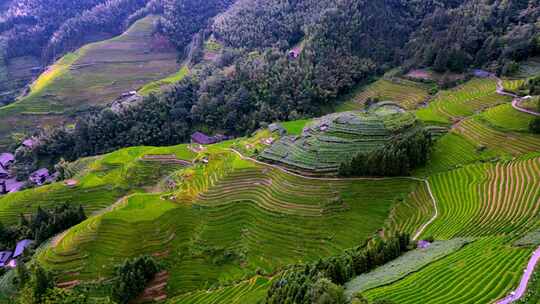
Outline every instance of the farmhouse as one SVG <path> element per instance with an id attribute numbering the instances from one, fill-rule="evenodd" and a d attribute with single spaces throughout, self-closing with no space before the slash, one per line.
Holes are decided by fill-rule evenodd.
<path id="1" fill-rule="evenodd" d="M 22 146 L 23 146 L 27 148 L 33 148 L 35 146 L 36 142 L 37 141 L 32 138 L 28 139 L 27 139 L 22 142 Z"/>
<path id="2" fill-rule="evenodd" d="M 16 258 L 23 254 L 25 249 L 29 247 L 33 242 L 32 240 L 26 239 L 24 240 L 22 240 L 17 243 L 16 248 L 13 254 L 13 258 Z"/>
<path id="3" fill-rule="evenodd" d="M 21 190 L 24 185 L 24 182 L 20 182 L 18 181 L 14 178 L 10 179 L 8 179 L 3 182 L 5 182 L 6 192 L 7 193 L 17 192 L 17 191 Z"/>
<path id="4" fill-rule="evenodd" d="M 7 265 L 10 258 L 11 258 L 12 252 L 10 251 L 1 251 L 0 254 L 0 267 L 3 267 Z"/>
<path id="5" fill-rule="evenodd" d="M 191 139 L 192 143 L 202 144 L 205 145 L 217 143 L 226 140 L 230 138 L 228 137 L 220 134 L 213 136 L 209 136 L 201 132 L 196 132 L 192 134 Z"/>
<path id="6" fill-rule="evenodd" d="M 9 176 L 9 174 L 7 170 L 0 166 L 0 179 L 5 178 L 3 179 L 7 179 Z"/>
<path id="7" fill-rule="evenodd" d="M 37 185 L 43 185 L 50 177 L 49 169 L 43 168 L 41 169 L 40 169 L 31 174 L 29 178 L 30 181 Z"/>
<path id="8" fill-rule="evenodd" d="M 3 153 L 1 154 L 0 155 L 0 167 L 5 168 L 3 169 L 8 170 L 11 165 L 15 160 L 15 158 L 13 154 L 9 153 Z"/>

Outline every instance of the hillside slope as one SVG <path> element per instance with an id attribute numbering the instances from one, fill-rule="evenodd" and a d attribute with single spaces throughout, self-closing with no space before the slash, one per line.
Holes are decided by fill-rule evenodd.
<path id="1" fill-rule="evenodd" d="M 32 84 L 30 93 L 13 104 L 0 108 L 0 144 L 7 144 L 10 132 L 34 131 L 36 127 L 46 125 L 56 125 L 61 121 L 70 120 L 70 114 L 85 110 L 93 106 L 110 103 L 122 93 L 139 89 L 147 83 L 165 78 L 179 71 L 180 67 L 176 62 L 176 50 L 162 37 L 154 35 L 153 23 L 157 20 L 157 16 L 149 16 L 137 22 L 122 35 L 112 39 L 101 42 L 93 43 L 65 56 L 53 65 Z"/>

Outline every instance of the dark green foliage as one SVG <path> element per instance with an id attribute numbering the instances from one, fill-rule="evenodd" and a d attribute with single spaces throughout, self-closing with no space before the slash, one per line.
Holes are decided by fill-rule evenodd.
<path id="1" fill-rule="evenodd" d="M 520 90 L 524 90 L 529 95 L 540 95 L 540 76 L 536 76 L 526 81 L 526 82 L 520 89 Z M 539 107 L 540 109 L 540 104 Z"/>
<path id="2" fill-rule="evenodd" d="M 343 254 L 322 259 L 314 263 L 293 267 L 283 272 L 274 282 L 268 291 L 266 299 L 266 304 L 295 303 L 299 304 L 318 303 L 314 298 L 315 295 L 326 295 L 322 298 L 329 301 L 319 303 L 341 303 L 341 292 L 338 286 L 332 284 L 342 285 L 355 276 L 369 271 L 383 264 L 396 258 L 409 249 L 409 235 L 397 235 L 385 241 L 378 238 L 372 239 L 364 246 L 348 250 Z"/>
<path id="3" fill-rule="evenodd" d="M 144 256 L 131 260 L 127 260 L 121 265 L 116 268 L 116 277 L 113 288 L 113 298 L 119 303 L 127 303 L 138 295 L 143 291 L 147 284 L 159 271 L 159 266 L 153 258 L 148 256 Z"/>
<path id="4" fill-rule="evenodd" d="M 530 132 L 536 134 L 540 134 L 540 118 L 536 118 L 529 123 L 529 128 Z"/>
<path id="5" fill-rule="evenodd" d="M 209 0 L 205 1 L 193 0 L 163 0 L 163 4 L 164 12 L 162 21 L 160 27 L 163 32 L 168 35 L 170 39 L 176 46 L 179 50 L 183 51 L 191 41 L 194 34 L 205 28 L 209 25 L 211 19 L 219 13 L 224 10 L 232 4 L 235 0 Z"/>
<path id="6" fill-rule="evenodd" d="M 424 130 L 417 130 L 412 134 L 396 139 L 380 148 L 368 153 L 360 153 L 355 156 L 349 161 L 342 163 L 339 170 L 340 176 L 405 176 L 410 174 L 411 170 L 425 164 L 429 157 L 429 153 L 433 143 L 431 137 L 430 133 Z"/>
<path id="7" fill-rule="evenodd" d="M 498 63 L 500 73 L 509 74 L 515 71 L 515 61 L 520 61 L 538 53 L 537 43 L 538 39 L 538 26 L 533 24 L 540 15 L 539 4 L 537 0 L 530 1 L 516 0 L 495 0 L 493 1 L 454 1 L 455 3 L 440 6 L 424 16 L 418 29 L 411 36 L 407 47 L 409 59 L 417 65 L 433 66 L 436 71 L 443 72 L 447 70 L 459 72 L 470 66 L 479 66 L 489 63 Z"/>
<path id="8" fill-rule="evenodd" d="M 125 22 L 127 18 L 138 10 L 144 7 L 148 0 L 115 0 L 109 1 L 85 11 L 81 14 L 69 19 L 60 26 L 55 32 L 43 51 L 43 57 L 48 60 L 55 59 L 69 51 L 73 50 L 88 42 L 87 37 L 93 34 L 106 33 L 113 35 L 119 35 L 125 28 Z"/>
<path id="9" fill-rule="evenodd" d="M 29 221 L 21 215 L 21 220 L 18 227 L 16 227 L 16 235 L 15 240 L 27 238 L 34 239 L 37 245 L 58 233 L 78 224 L 86 219 L 86 216 L 82 206 L 74 206 L 66 204 L 62 204 L 49 211 L 44 210 L 39 206 L 36 212 Z"/>

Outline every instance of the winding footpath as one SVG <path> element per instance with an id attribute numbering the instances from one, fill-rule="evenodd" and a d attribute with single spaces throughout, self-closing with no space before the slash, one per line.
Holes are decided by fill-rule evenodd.
<path id="1" fill-rule="evenodd" d="M 540 260 L 540 245 L 533 253 L 525 269 L 518 288 L 513 291 L 506 297 L 497 301 L 496 304 L 509 304 L 519 300 L 523 297 L 527 289 L 528 284 L 534 271 L 536 266 Z M 540 113 L 520 107 L 520 102 L 527 99 L 531 96 L 524 97 L 522 98 L 515 94 L 505 91 L 503 84 L 503 80 L 493 75 L 493 77 L 497 80 L 497 84 L 496 93 L 503 96 L 509 96 L 513 98 L 512 103 L 512 107 L 517 110 L 521 112 L 526 113 L 537 116 L 540 116 Z"/>
<path id="2" fill-rule="evenodd" d="M 496 304 L 507 304 L 512 303 L 522 298 L 525 293 L 526 292 L 529 280 L 530 280 L 536 266 L 540 260 L 540 247 L 538 247 L 535 252 L 533 252 L 531 259 L 530 259 L 522 277 L 519 285 L 517 289 L 512 292 L 506 297 L 496 302 Z"/>
<path id="3" fill-rule="evenodd" d="M 513 98 L 512 103 L 512 107 L 517 110 L 524 113 L 530 114 L 536 116 L 540 116 L 540 113 L 521 107 L 520 103 L 524 100 L 528 99 L 531 97 L 529 96 L 523 97 L 519 97 L 518 95 L 508 92 L 504 90 L 503 81 L 503 80 L 495 76 L 494 76 L 497 81 L 497 86 L 496 90 L 497 94 L 505 96 L 509 96 Z"/>
<path id="4" fill-rule="evenodd" d="M 287 169 L 287 168 L 278 165 L 266 163 L 250 157 L 244 155 L 238 151 L 232 148 L 228 149 L 238 155 L 241 159 L 250 161 L 264 166 L 273 168 L 281 171 L 288 174 L 301 178 L 313 180 L 330 181 L 372 180 L 400 179 L 404 179 L 413 180 L 417 181 L 424 182 L 426 186 L 432 202 L 434 209 L 434 213 L 432 217 L 425 223 L 420 227 L 413 237 L 413 241 L 416 241 L 424 231 L 438 216 L 438 209 L 437 205 L 436 200 L 433 194 L 428 180 L 420 178 L 414 177 L 368 177 L 346 178 L 335 178 L 315 177 L 302 175 Z"/>

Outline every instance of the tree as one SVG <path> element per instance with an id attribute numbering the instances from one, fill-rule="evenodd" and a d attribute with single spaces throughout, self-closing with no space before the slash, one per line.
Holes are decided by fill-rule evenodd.
<path id="1" fill-rule="evenodd" d="M 333 283 L 329 279 L 321 278 L 314 283 L 308 292 L 309 296 L 311 299 L 311 303 L 318 304 L 345 304 L 346 300 L 344 294 L 344 288 Z"/>
<path id="2" fill-rule="evenodd" d="M 143 256 L 132 260 L 127 260 L 116 268 L 116 276 L 113 287 L 113 299 L 119 303 L 127 303 L 142 292 L 146 286 L 146 285 L 157 273 L 160 267 L 156 261 L 151 257 L 147 256 Z"/>

